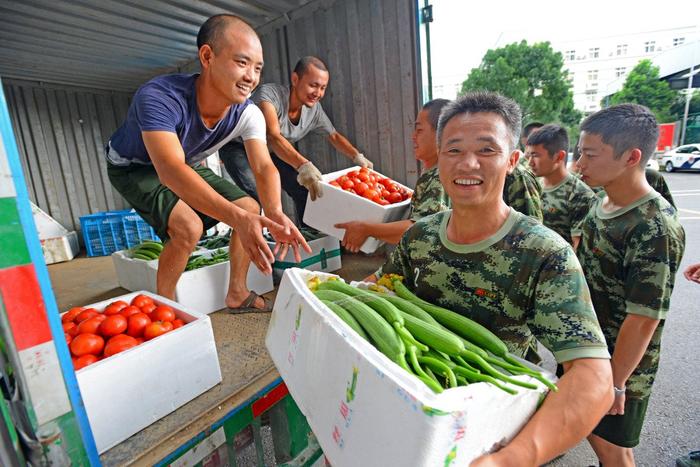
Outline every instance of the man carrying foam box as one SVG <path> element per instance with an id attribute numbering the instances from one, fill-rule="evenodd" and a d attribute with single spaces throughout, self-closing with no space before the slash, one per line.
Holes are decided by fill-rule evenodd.
<path id="1" fill-rule="evenodd" d="M 311 133 L 325 134 L 332 145 L 359 166 L 372 168 L 373 164 L 362 154 L 341 134 L 336 130 L 323 110 L 320 101 L 324 96 L 329 80 L 329 73 L 324 63 L 316 57 L 307 56 L 298 61 L 291 76 L 291 87 L 271 83 L 260 85 L 251 98 L 260 108 L 265 118 L 268 142 L 273 154 L 272 159 L 281 176 L 282 186 L 286 193 L 293 199 L 298 223 L 302 224 L 308 193 L 312 200 L 322 196 L 321 173 L 312 162 L 294 148 L 293 144 Z M 220 150 L 219 155 L 235 183 L 251 196 L 258 199 L 258 194 L 263 193 L 263 187 L 258 188 L 241 141 L 235 140 Z"/>
<path id="2" fill-rule="evenodd" d="M 443 110 L 438 124 L 437 139 L 440 150 L 438 161 L 440 179 L 452 202 L 452 209 L 420 219 L 405 234 L 390 259 L 370 280 L 388 272 L 404 275 L 406 285 L 422 298 L 476 320 L 498 335 L 515 355 L 524 356 L 535 337 L 550 350 L 566 370 L 558 385 L 559 391 L 550 393 L 541 407 L 513 440 L 497 452 L 479 458 L 471 465 L 542 465 L 586 437 L 609 408 L 613 399 L 612 377 L 607 346 L 593 309 L 584 276 L 571 246 L 558 235 L 537 221 L 508 207 L 502 196 L 506 174 L 518 161 L 517 145 L 521 115 L 518 104 L 495 93 L 475 92 L 458 99 Z"/>
<path id="3" fill-rule="evenodd" d="M 270 158 L 265 142 L 265 123 L 259 109 L 247 98 L 258 83 L 263 64 L 261 43 L 253 28 L 234 15 L 215 15 L 202 25 L 197 38 L 202 74 L 175 74 L 156 77 L 142 86 L 135 94 L 124 123 L 112 136 L 106 148 L 109 178 L 115 188 L 157 232 L 167 242 L 159 258 L 157 289 L 159 294 L 174 300 L 176 286 L 190 255 L 204 231 L 221 221 L 236 229 L 230 241 L 231 273 L 225 302 L 231 312 L 269 311 L 269 305 L 246 287 L 246 276 L 251 260 L 262 272 L 270 273 L 274 256 L 262 235 L 262 228 L 267 227 L 277 241 L 283 256 L 290 244 L 299 258 L 298 246 L 310 249 L 294 225 L 282 212 L 279 175 Z M 242 138 L 256 177 L 263 188 L 262 204 L 266 217 L 260 216 L 260 205 L 241 190 L 201 165 L 202 161 L 235 136 Z"/>

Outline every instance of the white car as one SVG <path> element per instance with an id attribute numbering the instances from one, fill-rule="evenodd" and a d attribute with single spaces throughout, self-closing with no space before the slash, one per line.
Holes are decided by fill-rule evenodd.
<path id="1" fill-rule="evenodd" d="M 667 152 L 662 156 L 661 163 L 667 172 L 671 172 L 675 170 L 700 170 L 700 144 L 689 144 L 687 145 L 680 146 L 673 150 Z"/>

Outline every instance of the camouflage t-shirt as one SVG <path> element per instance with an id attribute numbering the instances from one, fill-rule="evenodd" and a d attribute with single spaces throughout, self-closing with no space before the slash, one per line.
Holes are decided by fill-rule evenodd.
<path id="1" fill-rule="evenodd" d="M 581 236 L 581 225 L 591 206 L 595 193 L 582 181 L 570 173 L 557 185 L 550 188 L 543 188 L 542 199 L 544 225 L 561 235 L 568 243 L 572 244 L 572 236 Z"/>
<path id="2" fill-rule="evenodd" d="M 658 366 L 661 337 L 677 270 L 684 250 L 685 235 L 674 208 L 655 191 L 651 192 L 631 205 L 611 213 L 602 210 L 603 196 L 597 197 L 593 207 L 584 221 L 581 242 L 578 253 L 591 293 L 592 301 L 612 355 L 620 328 L 628 314 L 636 314 L 661 320 L 640 363 L 626 383 L 628 397 L 639 398 L 649 397 Z"/>
<path id="3" fill-rule="evenodd" d="M 410 220 L 417 221 L 429 215 L 448 210 L 450 206 L 450 201 L 440 181 L 438 167 L 434 166 L 421 174 L 417 181 L 411 203 L 411 211 Z"/>
<path id="4" fill-rule="evenodd" d="M 457 245 L 447 238 L 446 228 L 453 211 L 442 212 L 420 220 L 409 229 L 386 264 L 376 273 L 379 278 L 382 273 L 396 273 L 405 277 L 406 285 L 422 298 L 475 320 L 488 328 L 502 339 L 513 353 L 522 357 L 536 338 L 553 353 L 559 363 L 579 358 L 609 358 L 605 341 L 594 312 L 583 274 L 572 248 L 558 235 L 533 219 L 511 209 L 509 217 L 504 224 L 492 237 L 471 245 Z"/>
<path id="5" fill-rule="evenodd" d="M 506 176 L 505 184 L 503 194 L 503 198 L 507 205 L 524 214 L 542 222 L 543 216 L 541 202 L 541 195 L 542 189 L 539 182 L 529 168 L 521 164 L 516 164 L 512 172 Z"/>

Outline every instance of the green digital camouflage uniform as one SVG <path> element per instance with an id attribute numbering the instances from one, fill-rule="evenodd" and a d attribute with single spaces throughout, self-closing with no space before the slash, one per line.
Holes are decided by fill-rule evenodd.
<path id="1" fill-rule="evenodd" d="M 626 396 L 625 415 L 605 416 L 594 433 L 615 444 L 626 447 L 633 447 L 638 443 L 647 403 L 659 364 L 661 338 L 676 274 L 684 251 L 685 233 L 677 217 L 676 210 L 654 190 L 631 205 L 608 214 L 602 210 L 603 194 L 598 196 L 583 225 L 581 243 L 577 252 L 591 292 L 592 300 L 611 353 L 613 354 L 620 327 L 629 313 L 661 320 L 641 360 L 626 383 Z M 642 407 L 635 412 L 627 408 Z"/>
<path id="2" fill-rule="evenodd" d="M 421 298 L 469 317 L 485 326 L 500 337 L 515 355 L 524 356 L 535 338 L 552 351 L 558 363 L 580 358 L 609 358 L 604 338 L 596 318 L 582 271 L 571 247 L 558 235 L 533 219 L 511 209 L 505 224 L 491 237 L 472 245 L 459 245 L 447 240 L 446 226 L 453 211 L 448 211 L 429 216 L 419 221 L 408 230 L 386 264 L 376 273 L 379 278 L 383 273 L 396 273 L 405 277 L 406 285 Z"/>
<path id="3" fill-rule="evenodd" d="M 506 176 L 503 198 L 507 205 L 522 213 L 543 222 L 543 215 L 541 201 L 541 196 L 542 188 L 539 182 L 529 168 L 521 164 L 516 164 L 512 172 Z"/>
<path id="4" fill-rule="evenodd" d="M 410 219 L 415 222 L 429 215 L 448 210 L 450 205 L 450 201 L 440 181 L 439 176 L 438 167 L 436 166 L 423 172 L 417 180 L 411 203 L 411 212 Z"/>
<path id="5" fill-rule="evenodd" d="M 517 211 L 541 221 L 543 217 L 540 198 L 541 186 L 532 173 L 527 167 L 516 166 L 512 174 L 507 175 L 503 193 L 503 200 Z M 429 215 L 449 209 L 451 205 L 450 201 L 440 181 L 438 167 L 436 166 L 422 173 L 417 182 L 411 205 L 412 211 L 410 219 L 416 221 Z"/>
<path id="6" fill-rule="evenodd" d="M 581 225 L 591 207 L 595 194 L 583 181 L 569 173 L 564 180 L 554 187 L 542 189 L 543 224 L 561 235 L 568 243 L 573 244 L 572 237 L 581 235 Z"/>

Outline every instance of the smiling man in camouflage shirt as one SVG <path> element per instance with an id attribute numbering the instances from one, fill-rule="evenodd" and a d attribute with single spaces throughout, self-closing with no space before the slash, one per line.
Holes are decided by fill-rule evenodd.
<path id="1" fill-rule="evenodd" d="M 595 315 L 582 271 L 571 247 L 559 236 L 535 220 L 512 209 L 503 201 L 503 188 L 507 172 L 517 163 L 519 152 L 516 147 L 520 125 L 520 110 L 516 103 L 497 94 L 479 92 L 465 95 L 445 108 L 440 117 L 437 137 L 440 150 L 438 160 L 440 179 L 452 202 L 452 209 L 419 220 L 403 237 L 390 259 L 376 274 L 396 273 L 404 276 L 406 284 L 420 297 L 476 320 L 501 337 L 513 353 L 523 356 L 534 338 L 538 338 L 567 370 L 558 383 L 559 391 L 548 395 L 543 405 L 516 437 L 500 451 L 476 460 L 472 465 L 510 465 L 516 458 L 521 465 L 540 465 L 575 445 L 589 433 L 612 403 L 613 393 L 608 351 Z"/>
<path id="2" fill-rule="evenodd" d="M 676 274 L 684 251 L 685 235 L 674 208 L 658 193 L 650 187 L 645 177 L 644 166 L 653 153 L 659 132 L 655 117 L 645 106 L 624 104 L 602 110 L 588 117 L 581 126 L 579 170 L 583 181 L 592 186 L 602 186 L 605 191 L 597 200 L 583 224 L 582 239 L 578 254 L 589 285 L 594 306 L 609 345 L 615 390 L 615 401 L 589 439 L 603 466 L 634 466 L 633 448 L 638 444 L 652 385 L 658 368 L 661 338 Z"/>
<path id="3" fill-rule="evenodd" d="M 559 234 L 576 249 L 580 241 L 581 231 L 581 225 L 589 210 L 595 194 L 584 182 L 567 170 L 566 163 L 569 141 L 566 129 L 557 125 L 550 124 L 542 127 L 530 135 L 527 141 L 526 151 L 531 169 L 536 176 L 540 177 L 543 182 L 542 204 L 543 208 L 544 224 Z"/>

